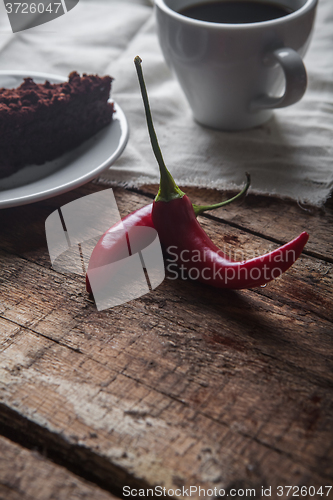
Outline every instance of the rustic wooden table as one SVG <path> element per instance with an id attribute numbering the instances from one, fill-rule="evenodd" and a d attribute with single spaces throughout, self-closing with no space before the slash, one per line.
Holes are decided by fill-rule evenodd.
<path id="1" fill-rule="evenodd" d="M 154 291 L 141 298 L 100 313 L 86 294 L 83 277 L 55 272 L 51 267 L 46 245 L 44 225 L 46 217 L 57 208 L 72 200 L 103 188 L 89 183 L 80 189 L 40 203 L 0 211 L 0 395 L 0 500 L 95 500 L 152 496 L 152 487 L 161 486 L 170 497 L 188 498 L 190 486 L 193 499 L 227 495 L 234 498 L 263 498 L 262 487 L 270 498 L 332 498 L 333 474 L 333 307 L 332 202 L 328 202 L 323 210 L 301 207 L 294 203 L 250 195 L 240 202 L 201 217 L 200 222 L 219 246 L 228 245 L 234 254 L 237 249 L 250 256 L 255 251 L 265 252 L 291 239 L 303 230 L 310 232 L 310 239 L 302 256 L 284 276 L 262 288 L 240 291 L 219 291 L 194 282 L 167 279 Z M 156 188 L 149 187 L 139 192 L 114 189 L 122 216 L 149 201 Z M 216 202 L 216 193 L 206 190 L 186 189 L 194 203 Z M 154 498 L 162 491 L 156 488 Z"/>

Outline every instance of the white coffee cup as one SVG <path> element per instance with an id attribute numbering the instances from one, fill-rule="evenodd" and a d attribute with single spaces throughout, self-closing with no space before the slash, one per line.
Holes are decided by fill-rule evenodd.
<path id="1" fill-rule="evenodd" d="M 160 44 L 167 63 L 174 71 L 191 107 L 195 120 L 206 126 L 224 130 L 240 130 L 257 126 L 267 121 L 271 116 L 274 108 L 280 108 L 294 104 L 303 97 L 307 84 L 307 74 L 302 59 L 309 45 L 314 22 L 317 0 L 265 0 L 266 3 L 288 7 L 294 11 L 280 18 L 260 22 L 241 24 L 228 24 L 203 21 L 184 16 L 178 12 L 189 6 L 206 3 L 211 0 L 155 0 L 157 27 Z"/>

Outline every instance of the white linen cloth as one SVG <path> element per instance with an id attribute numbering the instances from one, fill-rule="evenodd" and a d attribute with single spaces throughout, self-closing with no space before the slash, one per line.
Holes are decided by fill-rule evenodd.
<path id="1" fill-rule="evenodd" d="M 137 187 L 143 184 L 158 183 L 159 178 L 158 167 L 153 155 L 147 131 L 142 101 L 133 60 L 137 54 L 143 59 L 143 69 L 157 133 L 166 164 L 180 185 L 197 186 L 221 189 L 239 188 L 243 183 L 246 171 L 252 174 L 252 192 L 294 199 L 299 202 L 320 206 L 326 201 L 333 187 L 333 0 L 319 0 L 316 23 L 313 38 L 305 60 L 309 80 L 307 92 L 301 101 L 294 106 L 274 111 L 274 118 L 264 125 L 249 131 L 230 133 L 205 128 L 194 122 L 189 106 L 177 81 L 166 65 L 157 39 L 153 9 L 150 0 L 80 0 L 79 4 L 65 15 L 44 25 L 13 34 L 2 2 L 0 2 L 0 69 L 35 71 L 57 74 L 67 77 L 72 70 L 89 73 L 108 74 L 114 77 L 112 96 L 125 112 L 131 131 L 127 148 L 113 166 L 102 174 L 99 181 L 114 185 L 125 185 Z"/>

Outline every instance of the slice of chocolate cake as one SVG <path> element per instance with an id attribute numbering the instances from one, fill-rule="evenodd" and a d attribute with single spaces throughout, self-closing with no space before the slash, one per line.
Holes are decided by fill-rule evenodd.
<path id="1" fill-rule="evenodd" d="M 113 104 L 108 102 L 111 86 L 112 78 L 108 76 L 103 77 L 83 74 L 82 78 L 77 72 L 72 72 L 69 76 L 68 82 L 53 84 L 47 81 L 43 84 L 37 84 L 30 78 L 26 78 L 22 84 L 16 89 L 0 89 L 0 178 L 9 175 L 24 165 L 33 164 L 41 164 L 58 157 L 81 144 L 111 122 L 113 111 Z"/>

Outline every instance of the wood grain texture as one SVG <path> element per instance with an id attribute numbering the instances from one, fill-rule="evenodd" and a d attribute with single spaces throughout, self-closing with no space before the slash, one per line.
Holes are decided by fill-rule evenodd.
<path id="1" fill-rule="evenodd" d="M 200 223 L 220 247 L 227 245 L 233 256 L 250 256 L 270 250 L 304 229 L 305 220 L 320 220 L 317 226 L 313 221 L 313 245 L 285 275 L 263 288 L 241 291 L 216 290 L 195 282 L 167 279 L 154 291 L 139 299 L 100 313 L 84 291 L 84 277 L 54 272 L 50 265 L 44 237 L 44 219 L 58 206 L 100 188 L 90 184 L 81 189 L 42 203 L 0 212 L 0 273 L 0 383 L 1 391 L 0 422 L 4 428 L 21 432 L 21 441 L 43 443 L 66 464 L 77 464 L 82 474 L 89 470 L 94 481 L 110 491 L 129 485 L 142 488 L 157 485 L 173 488 L 194 486 L 210 488 L 254 487 L 259 494 L 261 486 L 272 486 L 273 490 L 279 485 L 312 485 L 318 487 L 333 482 L 333 402 L 333 315 L 332 284 L 333 266 L 329 256 L 331 209 L 327 215 L 301 213 L 297 219 L 298 207 L 291 207 L 289 217 L 284 202 L 268 202 L 263 216 L 255 220 L 255 200 L 249 217 L 248 199 L 233 209 L 239 212 L 237 225 L 232 217 L 201 217 Z M 114 191 L 122 216 L 150 200 L 141 194 L 118 189 Z M 203 193 L 197 191 L 195 202 L 202 203 Z M 321 244 L 320 235 L 326 232 L 327 236 Z"/>
<path id="2" fill-rule="evenodd" d="M 77 477 L 69 472 L 64 468 L 56 465 L 49 461 L 42 455 L 36 451 L 29 451 L 3 437 L 0 437 L 0 500 L 7 500 L 111 500 L 115 500 L 115 497 L 92 484 Z"/>

